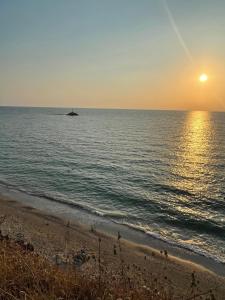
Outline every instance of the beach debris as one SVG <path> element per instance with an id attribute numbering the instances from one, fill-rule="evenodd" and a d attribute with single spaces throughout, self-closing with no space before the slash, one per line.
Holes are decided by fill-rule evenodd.
<path id="1" fill-rule="evenodd" d="M 15 242 L 25 251 L 33 252 L 34 251 L 34 247 L 30 242 L 26 242 L 24 239 L 24 235 L 21 233 L 17 233 Z"/>
<path id="2" fill-rule="evenodd" d="M 34 251 L 34 247 L 31 243 L 27 242 L 26 242 L 23 240 L 19 240 L 15 242 L 25 251 L 33 252 Z"/>
<path id="3" fill-rule="evenodd" d="M 90 259 L 90 257 L 85 250 L 86 249 L 81 249 L 80 251 L 73 255 L 72 260 L 73 258 L 73 264 L 78 267 L 82 266 L 85 263 Z"/>
<path id="4" fill-rule="evenodd" d="M 15 243 L 20 246 L 23 250 L 27 251 L 32 252 L 34 251 L 34 247 L 31 243 L 24 241 L 24 236 L 22 234 L 18 233 L 16 236 L 16 238 Z M 4 241 L 2 240 L 9 241 L 10 239 L 10 238 L 8 234 L 4 235 L 3 236 L 1 229 L 0 232 L 0 241 Z"/>
<path id="5" fill-rule="evenodd" d="M 24 235 L 23 234 L 19 232 L 19 233 L 16 234 L 16 242 L 23 241 L 24 239 Z"/>
<path id="6" fill-rule="evenodd" d="M 61 267 L 66 266 L 70 264 L 71 264 L 71 255 L 70 255 L 63 253 L 59 253 L 57 254 L 53 257 L 55 261 L 56 265 L 61 266 Z"/>
<path id="7" fill-rule="evenodd" d="M 64 262 L 62 255 L 58 254 L 57 253 L 54 257 L 56 265 L 58 265 L 58 266 L 63 264 L 63 260 Z"/>

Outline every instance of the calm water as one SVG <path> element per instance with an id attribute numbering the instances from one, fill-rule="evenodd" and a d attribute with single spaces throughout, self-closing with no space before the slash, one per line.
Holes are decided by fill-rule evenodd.
<path id="1" fill-rule="evenodd" d="M 46 109 L 0 108 L 0 182 L 2 187 L 6 185 L 30 194 L 36 195 L 53 201 L 60 201 L 71 204 L 71 209 L 80 207 L 93 213 L 102 215 L 115 221 L 140 230 L 157 237 L 212 256 L 225 262 L 225 113 L 109 110 L 79 109 L 80 116 L 73 118 L 63 115 L 68 110 L 58 109 Z"/>

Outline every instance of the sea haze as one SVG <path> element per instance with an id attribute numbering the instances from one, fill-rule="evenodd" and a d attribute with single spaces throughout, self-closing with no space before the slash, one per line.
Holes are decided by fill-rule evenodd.
<path id="1" fill-rule="evenodd" d="M 225 120 L 225 113 L 160 111 L 78 109 L 79 117 L 71 117 L 64 115 L 69 111 L 64 109 L 30 108 L 13 108 L 1 107 L 0 112 L 0 182 L 2 188 L 7 187 L 19 190 L 31 195 L 35 195 L 52 201 L 52 205 L 57 202 L 63 203 L 72 209 L 81 208 L 93 214 L 98 214 L 119 223 L 142 231 L 148 234 L 210 256 L 225 263 Z"/>

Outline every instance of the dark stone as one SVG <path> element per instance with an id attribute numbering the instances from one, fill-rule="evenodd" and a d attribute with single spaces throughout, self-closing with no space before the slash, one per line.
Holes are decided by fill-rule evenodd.
<path id="1" fill-rule="evenodd" d="M 78 116 L 79 114 L 75 112 L 72 111 L 72 112 L 67 113 L 67 116 Z"/>

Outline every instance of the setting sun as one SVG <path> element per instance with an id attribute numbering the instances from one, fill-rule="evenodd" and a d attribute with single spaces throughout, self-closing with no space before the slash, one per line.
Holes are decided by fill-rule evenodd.
<path id="1" fill-rule="evenodd" d="M 199 77 L 199 81 L 202 82 L 206 82 L 208 80 L 208 76 L 207 75 L 203 73 L 203 75 L 202 73 Z"/>

